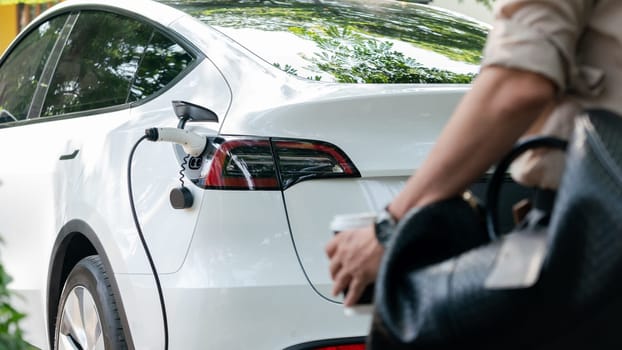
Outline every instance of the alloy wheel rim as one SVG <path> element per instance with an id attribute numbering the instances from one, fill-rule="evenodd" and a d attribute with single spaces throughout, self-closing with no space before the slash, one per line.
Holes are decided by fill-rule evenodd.
<path id="1" fill-rule="evenodd" d="M 58 350 L 105 350 L 104 341 L 102 331 L 102 325 L 95 302 L 90 292 L 84 286 L 76 286 L 71 291 L 66 299 L 63 307 L 58 338 Z"/>

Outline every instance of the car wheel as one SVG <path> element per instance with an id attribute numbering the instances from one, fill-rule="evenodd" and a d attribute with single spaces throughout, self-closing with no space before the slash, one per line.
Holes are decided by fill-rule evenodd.
<path id="1" fill-rule="evenodd" d="M 123 328 L 120 321 L 114 296 L 109 279 L 100 258 L 96 256 L 90 256 L 81 260 L 72 270 L 67 279 L 60 299 L 55 329 L 55 350 L 110 350 L 127 349 L 124 336 Z"/>

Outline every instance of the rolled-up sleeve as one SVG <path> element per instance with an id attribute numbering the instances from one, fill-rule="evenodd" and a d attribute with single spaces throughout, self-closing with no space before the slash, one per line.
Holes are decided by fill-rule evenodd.
<path id="1" fill-rule="evenodd" d="M 581 70 L 577 65 L 576 52 L 577 45 L 590 14 L 593 0 L 500 0 L 495 9 L 495 19 L 493 28 L 490 32 L 484 51 L 483 67 L 494 65 L 525 70 L 543 75 L 553 81 L 557 86 L 560 92 L 565 91 L 574 85 Z"/>

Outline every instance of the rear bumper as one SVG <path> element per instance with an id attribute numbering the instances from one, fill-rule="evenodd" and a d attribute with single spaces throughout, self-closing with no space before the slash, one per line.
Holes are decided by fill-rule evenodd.
<path id="1" fill-rule="evenodd" d="M 169 332 L 170 341 L 169 348 L 174 349 L 240 349 L 269 350 L 282 349 L 298 344 L 326 339 L 361 336 L 367 333 L 370 320 L 368 316 L 345 316 L 342 306 L 320 299 L 308 286 L 305 281 L 305 285 L 293 286 L 276 286 L 229 288 L 165 288 L 168 310 Z"/>

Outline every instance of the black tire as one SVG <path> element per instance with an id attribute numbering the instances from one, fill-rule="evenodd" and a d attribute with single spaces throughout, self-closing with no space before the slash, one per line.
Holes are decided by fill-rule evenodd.
<path id="1" fill-rule="evenodd" d="M 90 256 L 81 260 L 71 271 L 65 283 L 59 303 L 54 334 L 54 350 L 69 349 L 101 349 L 102 343 L 105 350 L 123 350 L 127 349 L 123 330 L 114 296 L 109 279 L 99 256 Z M 84 324 L 85 315 L 96 316 L 99 327 L 94 327 L 90 324 Z M 75 308 L 76 304 L 82 307 Z M 99 343 L 99 348 L 94 346 Z"/>

